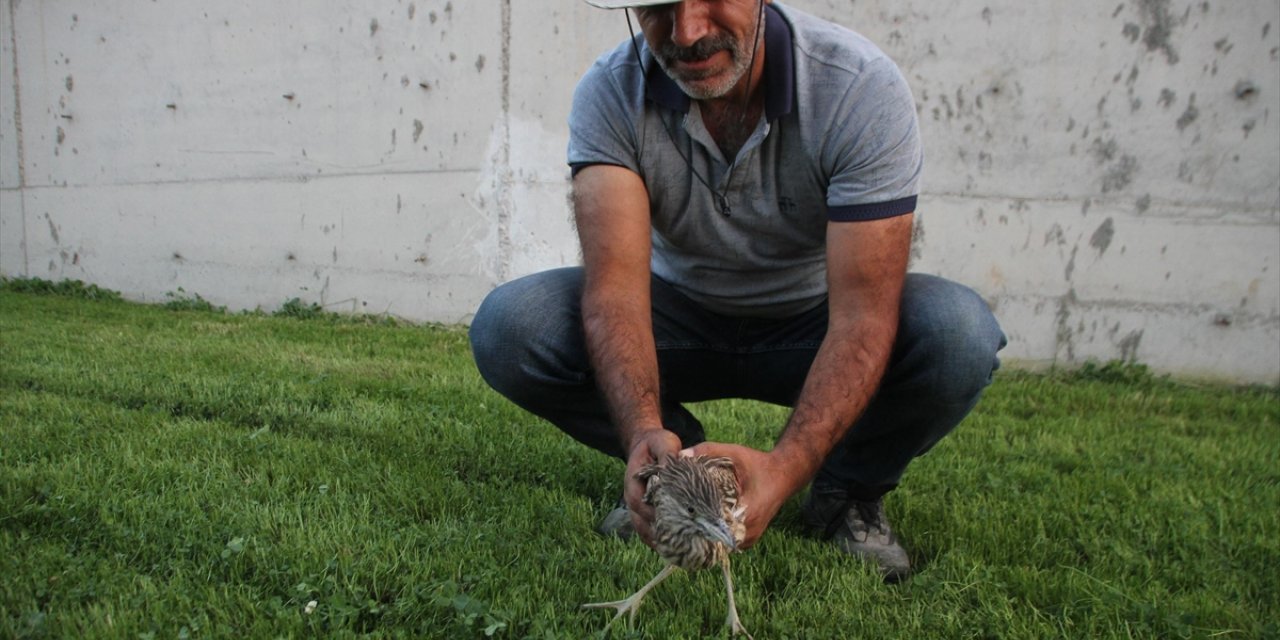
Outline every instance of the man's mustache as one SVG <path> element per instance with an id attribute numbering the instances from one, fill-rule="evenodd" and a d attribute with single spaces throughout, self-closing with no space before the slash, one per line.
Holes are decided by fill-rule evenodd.
<path id="1" fill-rule="evenodd" d="M 695 62 L 704 60 L 720 51 L 734 52 L 736 43 L 731 36 L 721 35 L 702 38 L 689 47 L 681 47 L 674 44 L 669 41 L 661 44 L 658 49 L 658 53 L 666 62 Z"/>

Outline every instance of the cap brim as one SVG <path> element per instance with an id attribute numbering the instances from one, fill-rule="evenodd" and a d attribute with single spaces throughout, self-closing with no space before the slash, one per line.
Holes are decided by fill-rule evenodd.
<path id="1" fill-rule="evenodd" d="M 595 7 L 605 9 L 617 9 L 639 7 L 649 6 L 663 4 L 670 4 L 673 0 L 584 0 L 589 4 Z"/>

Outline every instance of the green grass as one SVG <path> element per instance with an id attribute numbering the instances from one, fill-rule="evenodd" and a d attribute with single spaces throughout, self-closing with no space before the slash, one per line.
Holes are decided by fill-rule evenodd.
<path id="1" fill-rule="evenodd" d="M 577 608 L 581 603 L 623 598 L 654 574 L 662 562 L 642 545 L 600 539 L 590 531 L 619 493 L 621 465 L 584 449 L 487 390 L 471 364 L 464 331 L 335 318 L 298 304 L 281 317 L 226 314 L 186 294 L 167 307 L 134 305 L 86 288 L 10 284 L 0 289 L 0 637 L 216 638 L 279 637 L 583 638 L 597 635 L 609 616 Z M 1003 372 L 969 421 L 913 467 L 887 507 L 921 571 L 903 586 L 883 586 L 870 570 L 801 534 L 794 500 L 757 547 L 734 559 L 740 613 L 757 638 L 1258 638 L 1280 636 L 1280 396 L 1270 390 L 1191 386 L 1154 378 L 1139 367 L 1106 367 L 1048 376 Z M 721 635 L 725 604 L 717 573 L 673 577 L 650 596 L 633 631 L 620 624 L 613 637 L 690 638 Z M 712 437 L 768 446 L 785 414 L 779 408 L 743 402 L 698 405 Z"/>

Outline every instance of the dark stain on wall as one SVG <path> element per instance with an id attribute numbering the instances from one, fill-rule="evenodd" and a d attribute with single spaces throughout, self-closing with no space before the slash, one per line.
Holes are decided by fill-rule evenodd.
<path id="1" fill-rule="evenodd" d="M 1095 231 L 1090 238 L 1090 245 L 1099 251 L 1099 255 L 1104 254 L 1111 244 L 1115 234 L 1115 226 L 1112 218 L 1108 217 L 1104 221 Z"/>
<path id="2" fill-rule="evenodd" d="M 1184 130 L 1191 124 L 1197 120 L 1200 114 L 1199 110 L 1196 105 L 1196 94 L 1192 93 L 1189 98 L 1187 106 L 1183 113 L 1179 117 L 1176 122 L 1176 127 L 1180 132 Z"/>
<path id="3" fill-rule="evenodd" d="M 1104 142 L 1101 138 L 1096 138 L 1091 146 L 1090 151 L 1098 164 L 1106 167 L 1103 174 L 1101 189 L 1103 193 L 1107 193 L 1124 190 L 1131 183 L 1139 167 L 1138 159 L 1133 155 L 1121 153 L 1118 144 L 1113 138 Z"/>
<path id="4" fill-rule="evenodd" d="M 1148 51 L 1154 52 L 1158 51 L 1163 53 L 1170 66 L 1179 62 L 1179 54 L 1171 42 L 1173 31 L 1178 22 L 1170 12 L 1170 0 L 1137 0 L 1140 17 L 1144 23 L 1144 27 L 1141 39 Z"/>

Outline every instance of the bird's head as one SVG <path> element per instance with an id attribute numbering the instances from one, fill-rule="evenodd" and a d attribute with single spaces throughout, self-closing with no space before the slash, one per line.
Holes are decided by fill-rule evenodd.
<path id="1" fill-rule="evenodd" d="M 665 515 L 671 520 L 672 528 L 683 532 L 687 535 L 695 535 L 714 543 L 719 543 L 731 550 L 736 549 L 736 543 L 728 523 L 723 516 L 722 506 L 718 498 L 713 501 L 707 500 L 700 496 L 691 493 L 688 495 L 674 496 Z"/>
<path id="2" fill-rule="evenodd" d="M 722 544 L 731 551 L 737 551 L 737 543 L 727 521 L 721 517 L 717 517 L 714 521 L 704 521 L 700 520 L 699 524 L 703 526 L 703 536 L 707 539 L 713 542 L 718 542 Z"/>
<path id="3" fill-rule="evenodd" d="M 699 463 L 687 458 L 670 462 L 665 470 L 663 486 L 666 493 L 665 499 L 658 506 L 656 518 L 667 521 L 665 525 L 686 535 L 695 535 L 714 543 L 720 543 L 730 550 L 736 550 L 737 544 L 729 524 L 725 518 L 725 496 L 706 468 Z"/>

